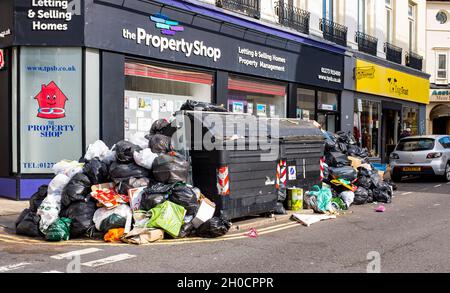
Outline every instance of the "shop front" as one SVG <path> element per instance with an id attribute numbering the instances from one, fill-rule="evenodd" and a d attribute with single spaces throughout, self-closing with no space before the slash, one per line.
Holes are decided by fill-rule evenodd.
<path id="1" fill-rule="evenodd" d="M 398 140 L 406 136 L 425 134 L 425 118 L 424 112 L 425 106 L 428 102 L 428 92 L 429 80 L 425 77 L 417 76 L 371 62 L 356 59 L 354 70 L 355 90 L 353 96 L 353 133 L 359 145 L 368 149 L 370 159 L 388 162 L 390 153 L 394 150 Z"/>
<path id="2" fill-rule="evenodd" d="M 2 5 L 2 27 L 10 27 L 11 36 L 0 40 L 2 52 L 1 87 L 3 122 L 0 135 L 5 143 L 2 150 L 9 164 L 3 164 L 0 176 L 0 195 L 19 199 L 28 198 L 39 185 L 48 182 L 53 164 L 63 159 L 78 159 L 89 144 L 100 138 L 109 145 L 138 133 L 147 133 L 155 120 L 170 117 L 187 99 L 222 104 L 234 113 L 247 113 L 264 117 L 295 117 L 318 120 L 326 129 L 333 131 L 339 130 L 340 102 L 344 76 L 344 49 L 307 39 L 245 20 L 184 3 L 181 8 L 180 1 L 131 1 L 85 0 L 72 7 L 37 7 L 35 1 L 5 1 Z M 30 11 L 40 16 L 51 10 L 60 11 L 59 18 L 40 19 L 31 17 Z"/>
<path id="3" fill-rule="evenodd" d="M 430 103 L 427 107 L 427 134 L 444 135 L 450 134 L 450 88 L 446 87 L 433 86 L 430 90 Z"/>

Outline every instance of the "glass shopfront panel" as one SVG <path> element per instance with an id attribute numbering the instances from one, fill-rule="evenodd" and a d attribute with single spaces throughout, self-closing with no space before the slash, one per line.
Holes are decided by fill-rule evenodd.
<path id="1" fill-rule="evenodd" d="M 338 94 L 334 93 L 321 91 L 317 91 L 317 121 L 321 126 L 321 127 L 327 131 L 335 133 L 339 130 L 338 124 L 339 116 L 339 103 Z"/>
<path id="2" fill-rule="evenodd" d="M 131 62 L 127 62 L 125 66 L 125 116 L 124 126 L 126 139 L 136 133 L 143 134 L 147 134 L 153 122 L 158 119 L 171 117 L 174 112 L 180 109 L 181 105 L 187 100 L 193 100 L 207 102 L 211 102 L 214 79 L 212 74 L 208 73 L 181 69 L 169 68 L 154 65 Z"/>
<path id="3" fill-rule="evenodd" d="M 332 93 L 328 92 L 318 91 L 318 110 L 331 111 L 337 111 L 339 110 L 338 105 L 338 96 L 336 93 Z"/>
<path id="4" fill-rule="evenodd" d="M 277 83 L 264 80 L 247 78 L 230 75 L 228 82 L 228 110 L 235 113 L 247 113 L 259 116 L 275 118 L 276 117 L 286 118 L 286 106 L 287 84 Z"/>
<path id="5" fill-rule="evenodd" d="M 82 49 L 68 47 L 64 48 L 50 47 L 20 47 L 20 97 L 20 166 L 17 170 L 23 173 L 29 173 L 43 174 L 52 173 L 52 168 L 54 164 L 63 159 L 81 157 L 82 151 Z"/>
<path id="6" fill-rule="evenodd" d="M 367 100 L 360 99 L 356 99 L 354 109 L 355 109 L 354 118 L 354 129 L 353 133 L 359 145 L 360 146 L 368 149 L 369 157 L 380 157 L 380 140 L 379 140 L 381 128 L 380 116 L 381 107 L 381 103 Z"/>
<path id="7" fill-rule="evenodd" d="M 315 120 L 315 90 L 306 89 L 302 88 L 298 88 L 297 91 L 297 102 L 296 117 L 305 120 Z"/>
<path id="8" fill-rule="evenodd" d="M 407 107 L 403 107 L 403 114 L 402 131 L 404 131 L 408 129 L 408 127 L 411 131 L 410 135 L 418 135 L 418 118 L 419 112 L 418 108 Z"/>

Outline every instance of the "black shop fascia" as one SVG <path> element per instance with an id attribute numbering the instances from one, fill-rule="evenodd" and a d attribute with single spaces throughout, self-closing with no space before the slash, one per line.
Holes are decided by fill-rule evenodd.
<path id="1" fill-rule="evenodd" d="M 108 4 L 104 1 L 96 1 L 86 16 L 85 39 L 86 46 L 100 49 L 102 61 L 102 101 L 116 110 L 111 118 L 103 116 L 104 120 L 123 118 L 123 125 L 104 122 L 104 126 L 117 128 L 106 131 L 117 135 L 114 139 L 123 136 L 127 137 L 143 130 L 156 118 L 168 117 L 187 99 L 191 99 L 222 104 L 231 111 L 269 117 L 296 117 L 318 121 L 331 131 L 339 130 L 340 93 L 343 88 L 344 74 L 344 49 L 303 38 L 259 24 L 227 15 L 227 21 L 223 20 L 218 12 L 203 10 L 198 13 L 183 10 L 178 7 L 164 5 L 164 1 L 156 1 L 148 5 L 145 12 L 137 6 L 128 5 L 126 8 Z"/>
<path id="2" fill-rule="evenodd" d="M 52 172 L 51 167 L 61 159 L 78 159 L 89 144 L 100 138 L 109 145 L 140 132 L 147 132 L 155 119 L 168 117 L 188 99 L 211 102 L 223 105 L 235 113 L 248 113 L 268 117 L 297 117 L 319 121 L 324 127 L 333 131 L 339 129 L 340 97 L 344 79 L 344 48 L 317 41 L 247 19 L 190 4 L 183 1 L 133 1 L 91 0 L 48 2 L 46 7 L 28 0 L 6 0 L 0 2 L 0 45 L 6 60 L 0 79 L 0 87 L 2 119 L 0 138 L 4 143 L 0 152 L 6 156 L 0 170 L 0 196 L 24 199 L 30 197 L 39 185 L 48 182 Z M 67 5 L 72 15 L 68 18 L 63 9 L 54 5 Z"/>

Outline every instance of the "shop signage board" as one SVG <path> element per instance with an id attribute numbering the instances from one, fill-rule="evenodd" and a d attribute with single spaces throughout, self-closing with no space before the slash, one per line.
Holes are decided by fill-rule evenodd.
<path id="1" fill-rule="evenodd" d="M 16 29 L 15 44 L 20 45 L 24 44 L 31 45 L 35 45 L 44 44 L 50 46 L 81 46 L 83 41 L 84 27 L 84 0 L 16 0 L 14 9 L 16 19 L 15 23 Z"/>
<path id="2" fill-rule="evenodd" d="M 208 27 L 208 23 L 202 25 L 192 19 L 192 15 L 177 11 L 149 4 L 145 6 L 146 13 L 139 12 L 132 9 L 123 10 L 119 7 L 105 4 L 105 1 L 97 1 L 91 5 L 85 16 L 85 36 L 84 41 L 86 46 L 146 57 L 221 70 L 313 85 L 339 90 L 343 88 L 344 59 L 342 55 L 300 44 L 286 45 L 284 49 L 268 45 L 264 40 L 257 41 L 245 36 L 255 34 L 245 32 L 245 28 L 240 28 L 240 33 L 232 34 L 224 34 L 221 30 L 216 31 Z M 268 36 L 261 34 L 258 38 Z"/>
<path id="3" fill-rule="evenodd" d="M 414 102 L 425 104 L 429 104 L 429 88 L 430 84 L 428 79 L 423 78 L 378 65 L 373 63 L 361 60 L 356 61 L 355 75 L 356 91 L 366 93 Z"/>
<path id="4" fill-rule="evenodd" d="M 430 92 L 430 102 L 450 102 L 450 89 L 431 89 Z"/>
<path id="5" fill-rule="evenodd" d="M 82 53 L 81 48 L 47 48 L 25 47 L 21 49 L 20 70 L 21 74 L 20 81 L 20 173 L 52 173 L 51 169 L 55 163 L 63 159 L 81 157 L 82 151 L 82 116 L 81 99 Z"/>
<path id="6" fill-rule="evenodd" d="M 13 0 L 0 0 L 0 15 L 1 13 L 0 20 L 0 48 L 3 48 L 11 46 L 13 42 L 13 28 L 14 24 L 13 20 L 14 14 L 13 4 Z"/>

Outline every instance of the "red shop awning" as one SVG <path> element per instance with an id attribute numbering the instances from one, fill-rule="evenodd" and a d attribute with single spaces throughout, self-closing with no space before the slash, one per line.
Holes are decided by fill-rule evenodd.
<path id="1" fill-rule="evenodd" d="M 234 79 L 230 78 L 228 82 L 228 89 L 233 90 L 241 91 L 251 93 L 256 93 L 268 95 L 279 96 L 286 96 L 286 86 L 279 85 L 270 83 L 266 83 L 253 81 L 238 79 Z"/>
<path id="2" fill-rule="evenodd" d="M 169 68 L 164 68 L 146 64 L 134 63 L 125 63 L 125 75 L 129 76 L 133 76 L 162 79 L 191 83 L 203 84 L 211 86 L 213 83 L 213 76 L 210 74 L 192 71 L 188 71 Z"/>

